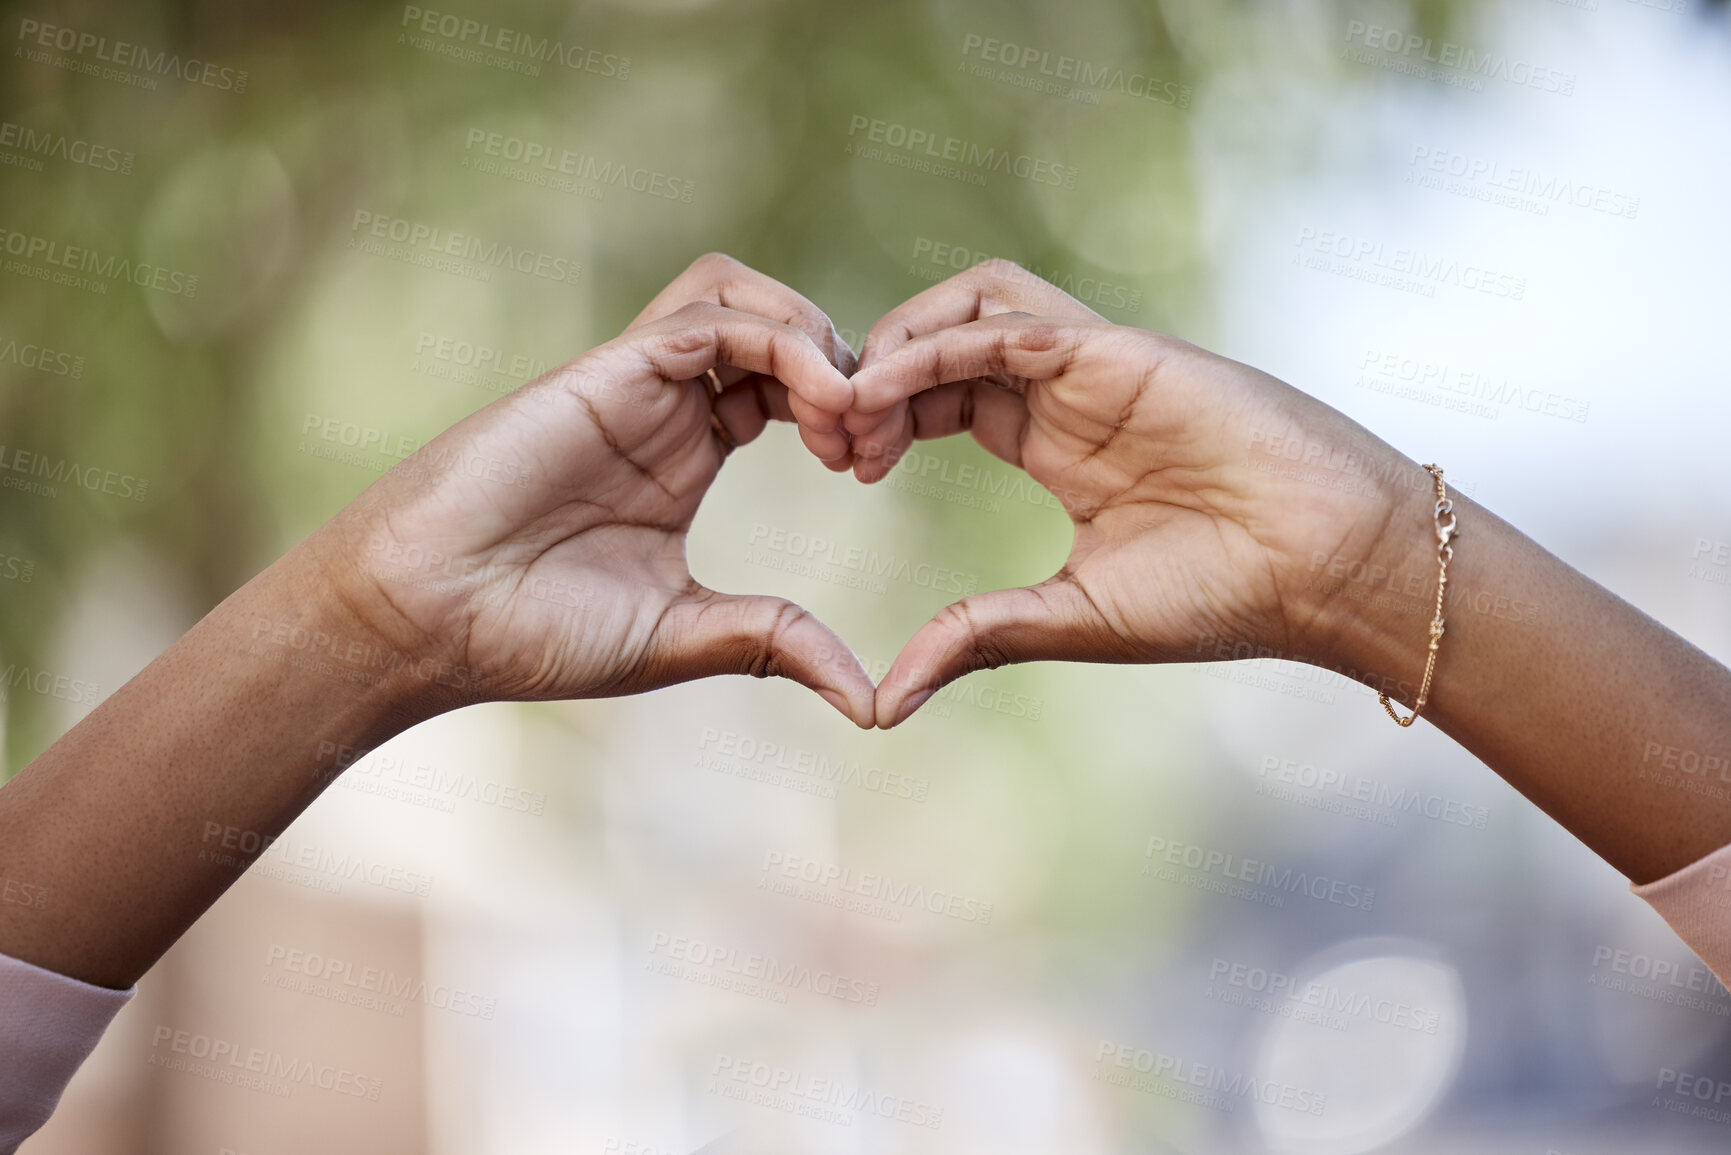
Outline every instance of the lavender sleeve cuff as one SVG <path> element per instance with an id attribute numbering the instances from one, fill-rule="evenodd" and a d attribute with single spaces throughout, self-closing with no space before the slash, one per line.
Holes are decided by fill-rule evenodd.
<path id="1" fill-rule="evenodd" d="M 123 991 L 93 986 L 0 954 L 0 1155 L 13 1155 L 19 1144 L 47 1121 L 75 1072 L 92 1051 L 115 1015 L 136 993 L 136 987 Z"/>

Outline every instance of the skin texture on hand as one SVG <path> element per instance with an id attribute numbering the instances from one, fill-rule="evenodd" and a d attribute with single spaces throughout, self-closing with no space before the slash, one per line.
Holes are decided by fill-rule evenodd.
<path id="1" fill-rule="evenodd" d="M 851 400 L 852 353 L 815 306 L 774 281 L 725 258 L 709 257 L 668 288 L 625 333 L 455 425 L 342 512 L 314 539 L 360 614 L 404 649 L 427 648 L 475 674 L 476 700 L 585 698 L 633 693 L 720 673 L 784 676 L 809 686 L 857 724 L 871 725 L 873 687 L 848 647 L 807 612 L 785 599 L 717 593 L 696 583 L 685 562 L 685 538 L 702 498 L 732 448 L 754 440 L 771 420 L 835 421 Z M 831 452 L 837 434 L 807 433 L 807 446 Z M 708 373 L 713 369 L 726 389 L 712 404 Z M 770 312 L 768 317 L 730 307 L 724 301 Z"/>
<path id="2" fill-rule="evenodd" d="M 89 983 L 129 987 L 348 764 L 373 747 L 432 715 L 478 701 L 620 695 L 719 673 L 780 675 L 810 686 L 860 726 L 873 722 L 873 686 L 846 645 L 802 609 L 780 598 L 723 594 L 697 585 L 685 564 L 685 532 L 728 453 L 758 436 L 769 421 L 799 418 L 814 427 L 807 446 L 835 457 L 839 415 L 851 405 L 853 356 L 820 311 L 789 289 L 724 257 L 697 261 L 624 334 L 459 423 L 385 475 L 339 515 L 228 599 L 0 790 L 0 877 L 29 885 L 42 907 L 0 904 L 0 952 Z M 712 401 L 710 370 L 725 388 Z"/>
<path id="3" fill-rule="evenodd" d="M 813 688 L 859 725 L 895 725 L 941 684 L 976 668 L 1047 658 L 1120 662 L 1216 660 L 1253 654 L 1339 667 L 1409 703 L 1422 670 L 1429 607 L 1352 595 L 1355 571 L 1430 591 L 1435 562 L 1429 475 L 1347 418 L 1270 376 L 1161 335 L 1112 325 L 1016 267 L 993 262 L 910 300 L 874 327 L 858 367 L 821 312 L 785 287 L 722 258 L 702 259 L 622 335 L 456 425 L 384 477 L 334 519 L 239 591 L 0 790 L 0 874 L 48 897 L 44 910 L 0 903 L 0 952 L 101 986 L 129 986 L 252 861 L 208 850 L 272 839 L 359 754 L 431 715 L 477 701 L 625 694 L 717 673 L 781 674 Z M 1472 501 L 1455 499 L 1461 529 L 1449 588 L 1481 596 L 1452 601 L 1427 717 L 1635 881 L 1658 879 L 1731 841 L 1731 801 L 1656 782 L 1643 771 L 1651 751 L 1731 749 L 1731 672 L 1564 564 Z M 684 560 L 685 532 L 727 454 L 777 420 L 798 419 L 805 444 L 828 466 L 880 479 L 913 439 L 963 432 L 1049 487 L 1076 523 L 1076 546 L 1059 574 L 1035 587 L 974 595 L 941 612 L 909 642 L 876 692 L 846 645 L 795 605 L 778 598 L 717 593 L 695 583 Z M 1511 623 L 1495 611 L 1508 603 L 1543 611 Z M 1367 700 L 1365 725 L 1389 725 Z"/>
<path id="4" fill-rule="evenodd" d="M 923 293 L 884 317 L 870 333 L 855 377 L 856 408 L 846 419 L 861 480 L 882 478 L 911 441 L 969 431 L 985 449 L 1027 472 L 1060 499 L 1075 525 L 1074 549 L 1057 575 L 1033 587 L 976 594 L 945 609 L 910 641 L 877 691 L 877 723 L 895 725 L 947 681 L 973 670 L 1018 661 L 1057 659 L 1115 662 L 1190 661 L 1204 642 L 1223 638 L 1293 652 L 1301 635 L 1313 645 L 1327 640 L 1322 608 L 1306 596 L 1306 570 L 1314 553 L 1370 549 L 1399 489 L 1421 471 L 1368 432 L 1272 377 L 1161 334 L 1109 324 L 1056 289 L 1005 263 L 993 261 Z M 1323 446 L 1330 457 L 1356 466 L 1343 486 L 1293 486 L 1286 456 L 1267 447 Z"/>
<path id="5" fill-rule="evenodd" d="M 1112 325 L 1015 266 L 992 261 L 919 295 L 884 317 L 869 336 L 854 378 L 855 410 L 845 417 L 860 478 L 880 479 L 912 440 L 970 431 L 985 449 L 1026 470 L 1061 500 L 1075 524 L 1075 547 L 1056 576 L 1031 588 L 975 594 L 943 610 L 908 643 L 877 690 L 877 724 L 897 725 L 944 683 L 975 669 L 1028 660 L 1204 661 L 1263 656 L 1327 666 L 1411 706 L 1424 669 L 1437 581 L 1435 502 L 1430 475 L 1343 415 L 1264 373 L 1158 334 Z M 1731 797 L 1698 791 L 1683 776 L 1663 773 L 1665 756 L 1731 749 L 1731 671 L 1568 566 L 1475 502 L 1454 494 L 1457 538 L 1436 674 L 1423 722 L 1440 728 L 1636 883 L 1657 880 L 1731 843 Z M 1392 725 L 1368 698 L 1362 725 Z"/>

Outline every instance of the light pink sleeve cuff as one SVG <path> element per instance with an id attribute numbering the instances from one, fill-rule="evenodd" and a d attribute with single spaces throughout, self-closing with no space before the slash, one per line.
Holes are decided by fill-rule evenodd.
<path id="1" fill-rule="evenodd" d="M 1646 884 L 1630 886 L 1633 893 L 1647 901 L 1725 985 L 1731 986 L 1731 844 L 1665 877 Z"/>
<path id="2" fill-rule="evenodd" d="M 113 1017 L 134 995 L 137 987 L 124 991 L 93 986 L 0 954 L 0 1155 L 12 1155 L 19 1144 L 47 1121 L 71 1078 L 96 1045 Z"/>

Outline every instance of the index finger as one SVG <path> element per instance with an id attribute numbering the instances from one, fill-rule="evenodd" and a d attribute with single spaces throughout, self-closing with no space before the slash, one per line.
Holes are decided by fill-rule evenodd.
<path id="1" fill-rule="evenodd" d="M 628 333 L 669 315 L 688 304 L 701 301 L 765 317 L 801 330 L 843 375 L 852 374 L 856 361 L 854 351 L 839 335 L 827 315 L 811 301 L 783 283 L 723 253 L 712 252 L 698 258 L 654 298 L 624 330 Z"/>
<path id="2" fill-rule="evenodd" d="M 996 375 L 1029 380 L 1049 380 L 1086 361 L 1089 338 L 1109 323 L 1007 313 L 918 336 L 855 373 L 851 379 L 855 411 L 868 414 L 889 408 L 909 397 L 938 385 Z"/>
<path id="3" fill-rule="evenodd" d="M 1072 320 L 1105 321 L 1103 317 L 1053 285 L 1012 261 L 992 258 L 919 293 L 880 318 L 866 336 L 859 360 L 861 368 L 883 358 L 916 337 L 1008 312 L 1018 312 Z"/>
<path id="4" fill-rule="evenodd" d="M 824 412 L 843 412 L 853 403 L 853 385 L 802 329 L 758 315 L 707 302 L 693 302 L 618 339 L 638 352 L 651 372 L 669 381 L 689 381 L 720 365 L 731 365 L 778 380 L 788 387 L 790 405 L 795 397 Z"/>

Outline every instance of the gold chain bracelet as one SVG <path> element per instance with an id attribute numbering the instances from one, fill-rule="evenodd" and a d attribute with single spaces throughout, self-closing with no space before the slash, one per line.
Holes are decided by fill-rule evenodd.
<path id="1" fill-rule="evenodd" d="M 1433 463 L 1422 466 L 1434 477 L 1436 491 L 1435 514 L 1439 571 L 1436 606 L 1429 630 L 1428 656 L 1422 682 L 1411 714 L 1403 718 L 1397 714 L 1386 692 L 1379 692 L 1379 701 L 1390 717 L 1401 727 L 1410 726 L 1425 705 L 1432 682 L 1440 641 L 1443 635 L 1447 569 L 1453 555 L 1452 539 L 1458 535 L 1457 521 L 1443 478 L 1443 471 Z"/>

